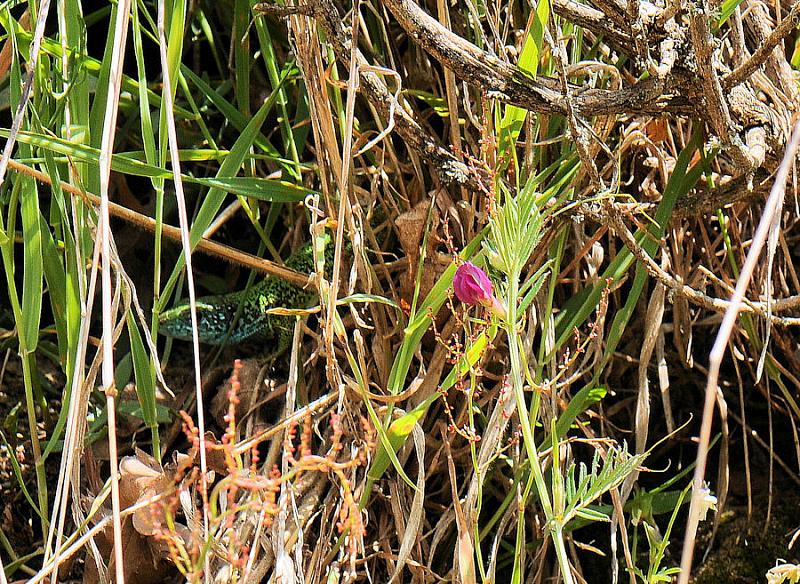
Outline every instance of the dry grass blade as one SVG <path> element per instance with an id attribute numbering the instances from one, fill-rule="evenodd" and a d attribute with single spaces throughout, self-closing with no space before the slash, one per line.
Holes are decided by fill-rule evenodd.
<path id="1" fill-rule="evenodd" d="M 720 367 L 735 323 L 740 311 L 745 292 L 750 284 L 750 280 L 770 231 L 772 225 L 782 206 L 787 180 L 800 146 L 800 118 L 793 127 L 791 138 L 760 220 L 744 265 L 731 300 L 731 305 L 726 311 L 709 358 L 709 367 L 696 465 L 692 486 L 692 496 L 681 561 L 681 573 L 679 577 L 679 584 L 688 584 L 691 572 L 691 566 L 698 523 L 702 512 L 704 492 L 703 487 L 714 406 L 716 399 Z"/>
<path id="2" fill-rule="evenodd" d="M 800 218 L 781 202 L 800 140 L 798 4 L 616 0 L 454 3 L 443 0 L 307 0 L 298 6 L 155 2 L 94 8 L 75 0 L 61 0 L 55 26 L 43 28 L 48 0 L 40 6 L 11 6 L 0 16 L 6 151 L 0 163 L 0 253 L 6 285 L 0 287 L 0 550 L 5 580 L 164 583 L 296 582 L 611 582 L 726 581 L 745 574 L 728 556 L 743 552 L 759 579 L 792 547 L 790 530 L 800 521 L 791 463 L 799 447 Z M 691 563 L 694 538 L 709 545 L 708 561 Z M 774 580 L 794 573 L 788 562 L 770 573 Z M 684 547 L 681 569 L 675 565 L 678 531 Z M 699 521 L 716 504 L 714 524 Z M 747 550 L 731 538 L 747 532 Z M 757 566 L 756 547 L 771 563 Z"/>
<path id="3" fill-rule="evenodd" d="M 410 509 L 406 512 L 402 507 L 397 509 L 399 513 L 395 518 L 396 523 L 403 526 L 400 545 L 396 560 L 396 564 L 388 584 L 392 583 L 400 579 L 404 569 L 409 560 L 414 547 L 418 542 L 421 535 L 421 528 L 423 524 L 426 479 L 425 464 L 425 443 L 424 434 L 420 426 L 416 425 L 412 431 L 414 448 L 416 454 L 418 471 L 416 485 Z M 392 487 L 395 492 L 403 488 L 403 483 L 398 481 Z M 399 492 L 395 498 L 399 500 Z"/>
<path id="4" fill-rule="evenodd" d="M 639 384 L 636 411 L 636 453 L 641 454 L 647 451 L 647 442 L 650 425 L 650 395 L 648 375 L 648 371 L 653 352 L 658 341 L 664 313 L 665 289 L 659 282 L 655 287 L 650 296 L 646 316 L 646 325 L 644 333 L 644 340 L 640 354 L 639 361 L 638 380 Z M 632 479 L 636 475 L 631 475 Z M 632 480 L 628 484 L 632 485 Z"/>
<path id="5" fill-rule="evenodd" d="M 102 370 L 102 382 L 107 402 L 111 483 L 114 537 L 114 555 L 115 581 L 119 584 L 124 584 L 124 565 L 119 486 L 116 428 L 116 400 L 119 390 L 115 387 L 113 348 L 114 348 L 111 273 L 111 236 L 110 216 L 108 208 L 111 165 L 111 157 L 114 141 L 122 76 L 122 64 L 126 47 L 130 2 L 126 0 L 118 5 L 117 18 L 115 24 L 115 39 L 109 81 L 110 85 L 109 98 L 106 105 L 104 130 L 102 139 L 99 164 L 101 205 L 100 210 L 100 230 L 102 270 L 101 274 L 102 288 L 103 337 L 102 342 L 103 357 Z"/>
<path id="6" fill-rule="evenodd" d="M 203 400 L 198 329 L 197 305 L 192 264 L 192 249 L 189 232 L 190 228 L 182 182 L 179 150 L 172 103 L 171 71 L 167 54 L 167 41 L 165 27 L 166 0 L 159 0 L 158 5 L 158 25 L 160 58 L 164 87 L 164 96 L 169 148 L 180 221 L 181 236 L 187 275 L 192 336 L 195 389 L 201 480 L 200 486 L 202 500 L 203 536 L 206 541 L 210 538 L 209 526 L 208 491 L 208 468 L 206 446 L 205 406 Z M 204 554 L 204 581 L 209 582 L 212 575 L 210 571 L 210 554 Z"/>
<path id="7" fill-rule="evenodd" d="M 0 186 L 5 180 L 7 167 L 12 155 L 16 141 L 31 94 L 42 41 L 44 37 L 45 27 L 49 11 L 50 0 L 43 0 L 39 6 L 36 25 L 30 51 L 30 62 L 21 98 L 17 106 L 9 136 L 3 148 L 3 152 L 0 158 Z M 7 42 L 4 47 L 10 51 L 12 45 Z M 29 21 L 29 15 L 23 19 Z"/>
<path id="8" fill-rule="evenodd" d="M 72 483 L 72 478 L 80 475 L 80 464 L 76 455 L 79 451 L 78 445 L 82 443 L 85 436 L 86 426 L 85 422 L 89 399 L 88 380 L 82 377 L 83 367 L 76 367 L 73 375 L 72 386 L 80 389 L 70 402 L 64 441 L 67 456 L 62 458 L 60 467 L 59 480 L 55 494 L 53 517 L 46 543 L 45 564 L 52 555 L 54 574 L 50 575 L 54 579 L 59 566 L 59 555 L 63 537 L 70 491 L 72 486 L 73 497 L 77 491 Z M 100 241 L 96 241 L 91 264 L 92 268 L 89 279 L 88 302 L 82 308 L 86 314 L 91 314 L 100 261 Z M 88 347 L 89 329 L 89 318 L 82 319 L 77 348 L 76 360 L 79 364 L 85 362 Z M 75 515 L 79 515 L 77 502 L 78 498 L 73 498 Z M 98 566 L 102 566 L 98 553 L 93 556 Z M 96 552 L 96 546 L 92 543 L 92 550 Z"/>

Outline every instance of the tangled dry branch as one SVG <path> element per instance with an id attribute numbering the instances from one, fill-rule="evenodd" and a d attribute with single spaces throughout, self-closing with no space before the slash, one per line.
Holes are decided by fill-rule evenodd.
<path id="1" fill-rule="evenodd" d="M 774 30 L 767 12 L 755 4 L 743 16 L 737 11 L 732 17 L 738 27 L 747 26 L 748 39 L 736 37 L 719 46 L 710 35 L 711 10 L 705 2 L 687 4 L 681 11 L 679 2 L 662 8 L 649 3 L 596 2 L 596 8 L 568 0 L 555 0 L 553 12 L 583 28 L 624 57 L 635 62 L 642 75 L 619 90 L 572 85 L 565 89 L 557 78 L 528 76 L 505 58 L 478 47 L 441 24 L 412 0 L 383 0 L 383 4 L 410 38 L 446 69 L 483 94 L 538 114 L 564 116 L 571 112 L 584 124 L 592 117 L 669 115 L 707 120 L 709 135 L 721 142 L 728 164 L 716 187 L 697 191 L 678 206 L 680 215 L 697 214 L 762 192 L 764 178 L 772 175 L 786 140 L 791 116 L 798 108 L 795 76 L 778 46 L 793 29 L 800 15 L 800 4 L 795 4 Z M 369 62 L 360 50 L 355 51 L 365 97 L 387 118 L 393 114 L 398 134 L 421 156 L 432 161 L 441 181 L 476 188 L 480 177 L 420 125 L 374 71 L 376 66 L 385 67 L 384 63 Z M 331 42 L 338 59 L 348 65 L 351 59 L 352 35 L 332 0 L 311 0 L 303 6 L 303 13 L 313 15 Z"/>

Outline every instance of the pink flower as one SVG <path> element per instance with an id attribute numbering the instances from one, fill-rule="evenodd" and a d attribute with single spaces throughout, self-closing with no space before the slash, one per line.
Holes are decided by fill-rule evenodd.
<path id="1" fill-rule="evenodd" d="M 486 307 L 499 316 L 504 316 L 505 310 L 502 305 L 493 295 L 493 284 L 483 270 L 470 262 L 466 262 L 457 268 L 453 281 L 455 294 L 461 302 L 470 305 L 480 305 Z"/>
<path id="2" fill-rule="evenodd" d="M 471 305 L 481 304 L 485 306 L 491 305 L 491 300 L 493 297 L 493 285 L 484 271 L 470 262 L 466 262 L 457 268 L 454 278 L 454 290 L 456 295 L 461 302 Z"/>

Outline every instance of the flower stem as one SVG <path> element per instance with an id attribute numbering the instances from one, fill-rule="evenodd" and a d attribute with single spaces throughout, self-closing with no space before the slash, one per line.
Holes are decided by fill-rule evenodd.
<path id="1" fill-rule="evenodd" d="M 523 440 L 530 463 L 539 496 L 548 520 L 552 518 L 552 507 L 540 464 L 533 433 L 533 428 L 528 413 L 524 391 L 524 376 L 522 371 L 520 355 L 520 342 L 519 338 L 517 316 L 518 274 L 509 274 L 508 318 L 505 327 L 508 339 L 511 370 L 511 382 L 523 435 Z"/>
<path id="2" fill-rule="evenodd" d="M 555 547 L 559 564 L 565 584 L 574 584 L 563 538 L 562 527 L 559 518 L 555 517 L 551 500 L 545 481 L 533 433 L 533 426 L 529 416 L 524 391 L 524 376 L 522 371 L 517 304 L 519 273 L 511 273 L 509 277 L 507 311 L 507 318 L 504 325 L 508 339 L 511 373 L 511 383 L 522 430 L 523 440 L 536 487 Z M 557 451 L 552 454 L 557 457 Z"/>
<path id="3" fill-rule="evenodd" d="M 564 541 L 562 529 L 560 522 L 554 522 L 552 528 L 551 532 L 562 577 L 565 584 L 573 584 L 574 580 L 571 573 L 570 565 Z"/>

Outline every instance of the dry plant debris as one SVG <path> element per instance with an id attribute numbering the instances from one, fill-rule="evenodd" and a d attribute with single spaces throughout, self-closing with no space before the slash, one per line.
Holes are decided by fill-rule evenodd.
<path id="1" fill-rule="evenodd" d="M 6 147 L 0 163 L 0 248 L 8 288 L 0 297 L 0 407 L 1 566 L 9 581 L 158 582 L 647 582 L 689 581 L 694 559 L 711 552 L 729 517 L 768 525 L 785 484 L 797 483 L 800 293 L 795 151 L 789 145 L 800 102 L 800 3 L 746 0 L 467 2 L 420 0 L 304 0 L 297 4 L 174 5 L 167 29 L 152 5 L 134 7 L 129 69 L 117 70 L 74 39 L 66 21 L 46 30 L 47 2 L 31 27 L 29 13 L 6 12 L 0 71 L 8 81 Z M 215 293 L 244 287 L 247 267 L 314 290 L 317 306 L 264 306 L 296 320 L 290 349 L 277 357 L 259 340 L 202 352 L 202 370 L 194 371 L 194 348 L 157 337 L 158 317 L 178 295 L 185 261 L 170 241 L 197 245 L 191 277 Z M 777 535 L 775 558 L 740 569 L 776 582 L 797 580 L 797 551 Z M 743 298 L 717 373 L 713 360 L 705 414 L 701 391 L 709 378 L 709 353 L 738 283 Z M 286 269 L 280 260 L 310 241 L 315 255 L 312 275 Z M 102 10 L 92 16 L 109 30 L 108 55 L 125 55 L 125 41 Z M 177 229 L 175 190 L 193 211 L 190 228 Z M 118 219 L 148 231 L 130 239 Z M 100 111 L 119 98 L 114 125 Z M 703 415 L 699 470 L 690 484 Z M 160 50 L 167 73 L 149 60 L 149 50 Z M 99 143 L 108 126 L 130 130 Z M 759 239 L 765 195 L 774 195 Z M 95 300 L 97 273 L 109 279 Z M 752 245 L 767 249 L 746 263 Z M 98 219 L 98 204 L 115 220 Z"/>

